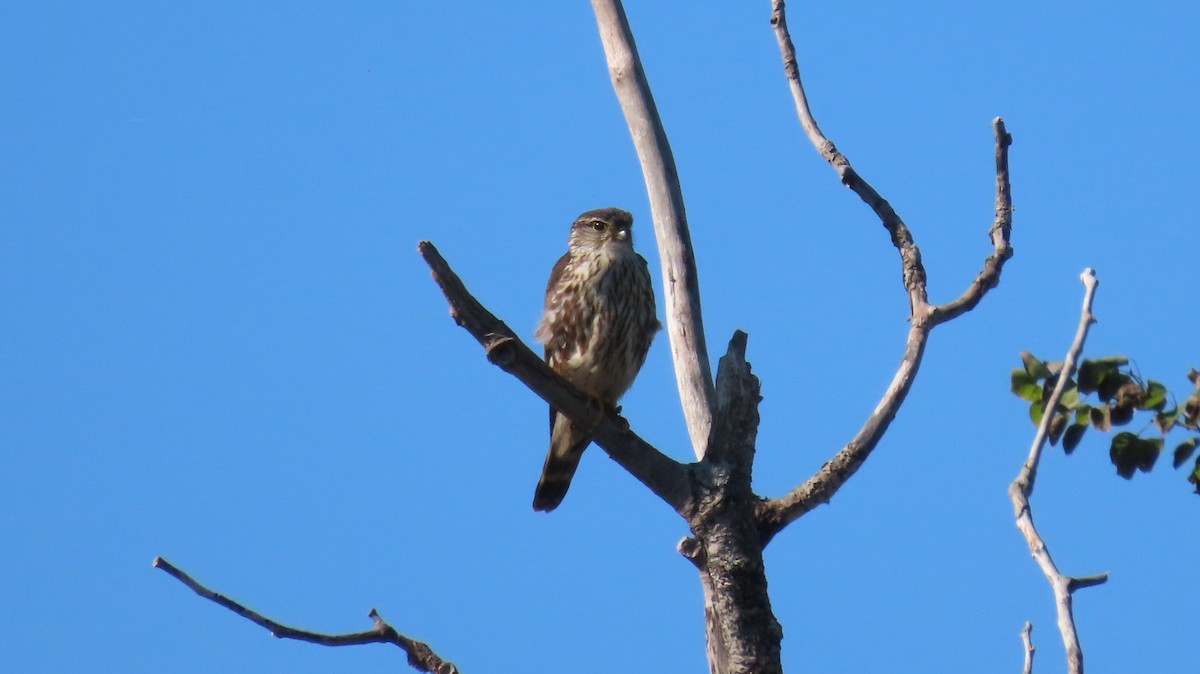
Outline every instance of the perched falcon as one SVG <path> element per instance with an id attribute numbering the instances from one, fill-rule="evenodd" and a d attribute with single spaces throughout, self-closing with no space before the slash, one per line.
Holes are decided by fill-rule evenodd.
<path id="1" fill-rule="evenodd" d="M 630 213 L 617 208 L 603 208 L 582 213 L 571 226 L 568 251 L 553 267 L 546 291 L 543 314 L 535 335 L 544 345 L 545 360 L 551 367 L 607 410 L 614 408 L 618 399 L 628 389 L 643 364 L 655 332 L 661 327 L 656 317 L 656 307 L 647 263 L 633 248 Z M 537 511 L 551 511 L 562 502 L 589 439 L 588 434 L 550 407 L 551 442 L 543 470 L 532 504 Z"/>

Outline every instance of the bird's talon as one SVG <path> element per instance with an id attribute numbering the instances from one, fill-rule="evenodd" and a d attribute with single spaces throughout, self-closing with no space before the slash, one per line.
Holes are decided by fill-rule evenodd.
<path id="1" fill-rule="evenodd" d="M 603 421 L 608 407 L 603 401 L 598 398 L 593 397 L 589 397 L 588 404 L 593 408 L 596 413 L 596 415 L 589 428 L 588 432 L 591 434 Z"/>

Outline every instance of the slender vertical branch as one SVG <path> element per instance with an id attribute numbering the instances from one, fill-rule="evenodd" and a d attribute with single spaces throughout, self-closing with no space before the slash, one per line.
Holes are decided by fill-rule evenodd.
<path id="1" fill-rule="evenodd" d="M 1023 674 L 1032 674 L 1033 664 L 1033 658 L 1036 650 L 1031 638 L 1032 626 L 1031 622 L 1027 620 L 1021 632 L 1024 653 Z"/>
<path id="2" fill-rule="evenodd" d="M 592 0 L 593 7 L 613 87 L 629 127 L 645 180 L 661 260 L 666 322 L 681 403 L 696 457 L 702 459 L 710 431 L 714 388 L 703 328 L 698 277 L 678 175 L 667 137 L 657 110 L 620 0 Z"/>
<path id="3" fill-rule="evenodd" d="M 794 45 L 787 26 L 784 0 L 772 0 L 771 24 L 774 28 L 784 62 L 784 68 L 800 122 L 811 143 L 821 155 L 837 172 L 842 183 L 856 193 L 876 214 L 891 236 L 892 241 L 901 256 L 903 283 L 909 295 L 911 314 L 915 319 L 927 311 L 926 274 L 919 251 L 907 226 L 887 201 L 855 171 L 848 160 L 822 132 L 811 112 L 801 79 Z"/>
<path id="4" fill-rule="evenodd" d="M 1105 583 L 1108 574 L 1079 578 L 1068 577 L 1059 571 L 1033 521 L 1029 498 L 1033 491 L 1038 467 L 1055 411 L 1065 390 L 1067 381 L 1073 376 L 1090 326 L 1095 320 L 1091 309 L 1098 282 L 1093 270 L 1088 267 L 1081 275 L 1085 290 L 1080 319 L 1074 339 L 1066 355 L 1056 384 L 1045 405 L 1045 411 L 1036 431 L 1027 459 L 1009 488 L 1017 526 L 1024 536 L 1033 557 L 1050 583 L 1055 598 L 1058 627 L 1064 643 L 1069 674 L 1083 674 L 1083 655 L 1073 617 L 1073 592 L 1080 588 Z"/>
<path id="5" fill-rule="evenodd" d="M 1013 250 L 1010 244 L 1012 221 L 1012 200 L 1008 161 L 1008 149 L 1012 142 L 1012 136 L 1008 133 L 1003 119 L 997 116 L 993 121 L 995 144 L 996 185 L 995 190 L 995 216 L 993 224 L 989 231 L 989 236 L 993 244 L 993 251 L 986 259 L 981 271 L 967 289 L 955 300 L 936 307 L 931 311 L 930 319 L 937 322 L 944 322 L 972 309 L 977 305 L 987 291 L 997 286 L 1004 263 L 1012 256 Z"/>
<path id="6" fill-rule="evenodd" d="M 1080 319 L 1074 339 L 1067 353 L 1054 388 L 1045 405 L 1046 412 L 1041 419 L 1032 442 L 1029 455 L 1017 477 L 1011 487 L 1027 497 L 1032 494 L 1038 466 L 1048 435 L 1054 411 L 1060 401 L 1069 380 L 1074 376 L 1077 366 L 1078 358 L 1082 351 L 1090 326 L 1095 320 L 1092 307 L 1098 282 L 1093 269 L 1087 268 L 1079 276 L 1086 289 L 1082 306 Z M 1020 514 L 1021 509 L 1028 510 L 1028 503 L 1021 508 L 1014 501 L 1015 514 Z"/>

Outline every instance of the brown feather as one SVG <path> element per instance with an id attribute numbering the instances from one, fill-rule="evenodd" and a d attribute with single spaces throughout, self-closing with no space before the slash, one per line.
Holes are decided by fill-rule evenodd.
<path id="1" fill-rule="evenodd" d="M 572 224 L 568 252 L 554 264 L 546 290 L 543 315 L 535 334 L 544 345 L 545 360 L 552 368 L 594 400 L 605 411 L 611 410 L 633 381 L 644 361 L 655 332 L 660 329 L 647 262 L 633 250 L 630 228 L 633 216 L 621 209 L 605 208 L 584 213 Z M 533 505 L 536 510 L 552 510 L 562 501 L 589 440 L 587 434 L 550 408 L 551 443 Z"/>
<path id="2" fill-rule="evenodd" d="M 560 505 L 565 496 L 582 457 L 584 450 L 590 441 L 589 437 L 563 416 L 555 414 L 552 409 L 552 415 L 557 416 L 552 433 L 552 440 L 534 496 L 533 507 L 535 511 L 548 512 Z"/>

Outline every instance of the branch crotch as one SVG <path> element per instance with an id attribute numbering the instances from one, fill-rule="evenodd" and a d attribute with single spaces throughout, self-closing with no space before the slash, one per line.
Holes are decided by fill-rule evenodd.
<path id="1" fill-rule="evenodd" d="M 718 368 L 714 421 L 704 461 L 700 464 L 693 509 L 689 519 L 699 553 L 690 557 L 698 562 L 705 599 L 705 612 L 710 672 L 717 674 L 782 672 L 780 653 L 782 630 L 771 609 L 762 554 L 763 546 L 755 510 L 760 499 L 751 491 L 751 471 L 759 418 L 760 385 L 745 359 L 747 335 L 737 330 Z"/>

